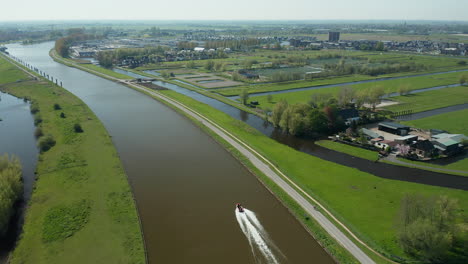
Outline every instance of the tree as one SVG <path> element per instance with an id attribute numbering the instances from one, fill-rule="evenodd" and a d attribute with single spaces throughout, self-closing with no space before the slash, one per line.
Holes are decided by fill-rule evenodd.
<path id="1" fill-rule="evenodd" d="M 10 219 L 14 213 L 14 206 L 15 202 L 19 200 L 23 192 L 22 174 L 22 170 L 21 165 L 18 159 L 14 156 L 10 157 L 6 154 L 0 157 L 0 236 L 4 235 L 7 230 Z"/>
<path id="2" fill-rule="evenodd" d="M 381 103 L 381 98 L 385 93 L 384 89 L 380 86 L 377 86 L 370 90 L 369 95 L 369 102 L 373 110 L 375 110 L 376 106 Z"/>
<path id="3" fill-rule="evenodd" d="M 41 137 L 41 139 L 39 141 L 39 148 L 41 152 L 45 152 L 49 150 L 54 146 L 55 146 L 56 142 L 52 135 L 46 135 L 48 136 Z"/>
<path id="4" fill-rule="evenodd" d="M 410 89 L 409 85 L 405 84 L 404 84 L 400 86 L 398 91 L 399 91 L 400 96 L 406 95 L 409 94 L 410 90 Z"/>
<path id="5" fill-rule="evenodd" d="M 267 102 L 271 104 L 273 101 L 273 97 L 270 93 L 267 97 Z"/>
<path id="6" fill-rule="evenodd" d="M 272 116 L 272 121 L 274 126 L 278 127 L 283 113 L 288 107 L 288 105 L 287 101 L 283 100 L 280 100 L 280 101 L 276 103 L 273 109 Z"/>
<path id="7" fill-rule="evenodd" d="M 249 94 L 247 89 L 243 89 L 240 95 L 239 94 L 242 103 L 245 105 L 247 105 L 248 100 L 249 98 Z"/>
<path id="8" fill-rule="evenodd" d="M 460 76 L 459 81 L 460 85 L 467 85 L 468 81 L 468 75 L 464 74 Z"/>
<path id="9" fill-rule="evenodd" d="M 353 101 L 354 101 L 356 93 L 354 89 L 350 86 L 343 86 L 345 87 L 341 87 L 338 94 L 338 103 L 341 107 L 345 107 L 346 105 L 347 104 Z"/>
<path id="10" fill-rule="evenodd" d="M 207 60 L 205 63 L 204 68 L 209 71 L 212 71 L 214 67 L 214 61 L 210 60 Z"/>
<path id="11" fill-rule="evenodd" d="M 377 51 L 384 51 L 384 46 L 383 42 L 378 42 L 375 49 Z"/>
<path id="12" fill-rule="evenodd" d="M 457 201 L 444 196 L 432 197 L 425 197 L 420 195 L 412 194 L 410 195 L 405 195 L 402 200 L 398 220 L 398 237 L 401 245 L 407 253 L 416 257 L 425 262 L 441 262 L 453 244 L 453 237 L 457 230 L 455 222 L 458 206 Z"/>
<path id="13" fill-rule="evenodd" d="M 187 62 L 186 67 L 188 68 L 192 68 L 190 69 L 196 68 L 196 63 L 192 60 L 191 60 Z"/>

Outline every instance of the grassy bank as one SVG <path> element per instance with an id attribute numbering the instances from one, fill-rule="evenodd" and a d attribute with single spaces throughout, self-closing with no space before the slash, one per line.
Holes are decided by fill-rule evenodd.
<path id="1" fill-rule="evenodd" d="M 24 81 L 3 85 L 1 89 L 18 97 L 28 98 L 33 101 L 42 120 L 39 125 L 44 135 L 39 140 L 51 134 L 56 144 L 49 150 L 40 154 L 36 171 L 37 181 L 27 210 L 23 233 L 11 259 L 12 263 L 145 263 L 145 257 L 143 241 L 138 216 L 126 175 L 110 137 L 102 124 L 85 104 L 69 92 L 44 80 L 31 80 L 23 73 L 0 57 L 0 69 L 8 69 Z M 78 134 L 73 127 L 78 123 L 84 132 Z M 9 82 L 1 72 L 0 84 Z M 59 111 L 54 108 L 55 104 L 60 106 Z M 60 116 L 63 111 L 65 118 Z"/>
<path id="2" fill-rule="evenodd" d="M 383 253 L 406 257 L 396 241 L 396 233 L 394 227 L 394 220 L 398 210 L 401 198 L 408 193 L 420 193 L 426 195 L 435 195 L 444 194 L 459 200 L 462 208 L 468 208 L 468 194 L 463 191 L 405 182 L 382 179 L 361 171 L 325 161 L 290 148 L 271 139 L 245 124 L 192 99 L 171 91 L 164 91 L 163 93 L 193 108 L 225 128 L 264 155 L 284 172 L 302 188 L 329 208 L 335 215 L 352 229 L 364 240 Z"/>
<path id="3" fill-rule="evenodd" d="M 378 159 L 378 153 L 375 151 L 373 151 L 357 147 L 348 145 L 341 143 L 328 140 L 322 140 L 315 142 L 316 144 L 326 148 L 351 155 L 357 157 L 369 160 L 374 161 Z"/>

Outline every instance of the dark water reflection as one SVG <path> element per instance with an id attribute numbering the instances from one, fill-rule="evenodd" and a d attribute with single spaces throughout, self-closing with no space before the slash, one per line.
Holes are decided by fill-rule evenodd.
<path id="1" fill-rule="evenodd" d="M 10 226 L 10 231 L 4 238 L 0 239 L 0 263 L 4 263 L 9 252 L 14 246 L 16 240 L 20 232 L 24 216 L 24 207 L 27 201 L 30 199 L 35 178 L 34 173 L 37 161 L 38 153 L 34 136 L 34 121 L 29 109 L 29 104 L 20 99 L 5 93 L 0 93 L 0 117 L 3 121 L 0 121 L 0 155 L 8 154 L 17 156 L 20 160 L 22 166 L 24 190 L 23 197 L 23 202 L 18 204 L 19 209 Z"/>

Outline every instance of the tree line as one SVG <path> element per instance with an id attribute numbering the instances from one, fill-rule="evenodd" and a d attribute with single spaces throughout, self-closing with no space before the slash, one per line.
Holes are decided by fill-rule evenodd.
<path id="1" fill-rule="evenodd" d="M 21 165 L 17 157 L 9 157 L 8 155 L 4 155 L 0 157 L 0 236 L 4 235 L 8 229 L 9 223 L 11 218 L 14 214 L 15 210 L 14 205 L 18 200 L 20 200 L 23 193 L 22 172 Z"/>
<path id="2" fill-rule="evenodd" d="M 84 33 L 84 30 L 80 29 L 70 29 L 69 32 L 70 33 L 68 36 L 60 38 L 55 41 L 55 47 L 54 47 L 57 53 L 61 56 L 65 58 L 69 57 L 69 49 L 74 43 L 93 39 L 99 39 L 103 37 L 100 35 L 88 34 Z"/>
<path id="3" fill-rule="evenodd" d="M 123 48 L 107 51 L 101 51 L 97 53 L 96 57 L 100 65 L 107 68 L 111 68 L 114 64 L 119 63 L 127 59 L 130 63 L 135 62 L 135 64 L 148 63 L 154 63 L 160 60 L 164 54 L 167 49 L 160 46 L 155 47 L 133 48 Z"/>

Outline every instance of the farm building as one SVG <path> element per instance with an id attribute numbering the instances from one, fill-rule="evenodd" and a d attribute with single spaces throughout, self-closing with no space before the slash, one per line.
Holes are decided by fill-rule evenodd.
<path id="1" fill-rule="evenodd" d="M 371 130 L 364 128 L 362 128 L 361 131 L 363 134 L 368 140 L 375 139 L 379 138 L 383 140 L 383 136 L 382 136 L 375 132 Z"/>
<path id="2" fill-rule="evenodd" d="M 395 141 L 396 142 L 399 144 L 408 144 L 414 141 L 417 141 L 418 140 L 418 136 L 416 135 L 407 135 L 407 136 L 396 138 Z"/>
<path id="3" fill-rule="evenodd" d="M 393 134 L 402 136 L 406 136 L 410 130 L 410 127 L 396 123 L 390 122 L 381 122 L 380 124 L 379 122 L 378 128 L 379 130 L 387 132 Z"/>
<path id="4" fill-rule="evenodd" d="M 357 121 L 356 122 L 360 120 L 360 118 L 358 110 L 354 109 L 343 109 L 339 111 L 338 115 L 342 117 L 345 122 L 345 124 L 349 126 L 353 121 Z"/>
<path id="5" fill-rule="evenodd" d="M 419 140 L 410 145 L 410 153 L 412 153 L 422 158 L 429 158 L 433 156 L 437 153 L 437 149 L 435 148 L 433 143 L 428 140 Z"/>

